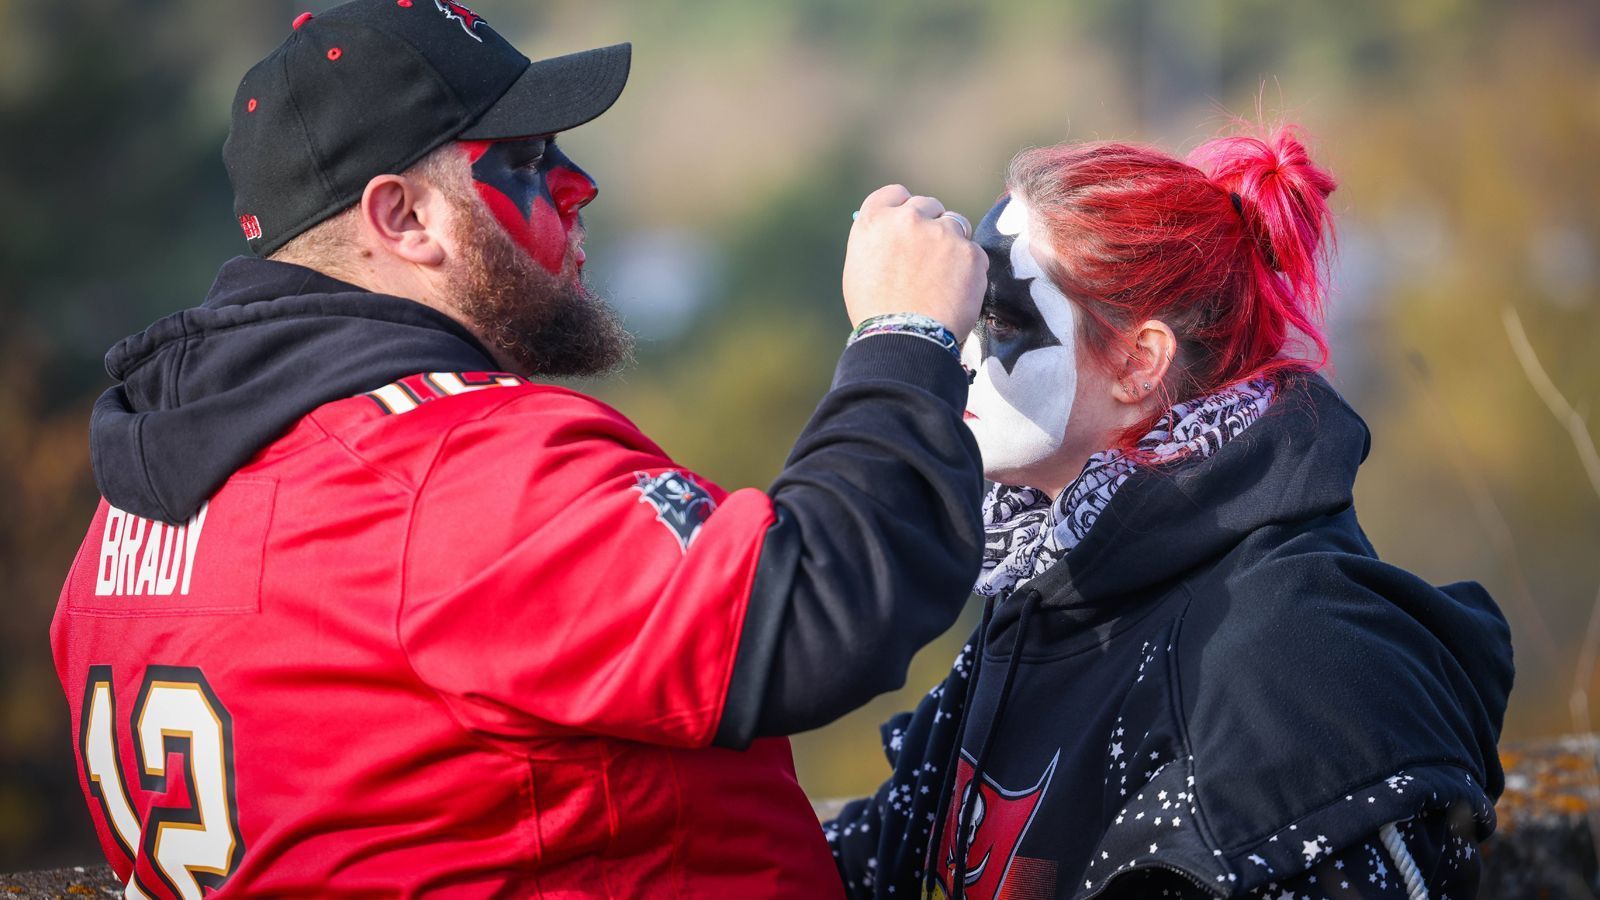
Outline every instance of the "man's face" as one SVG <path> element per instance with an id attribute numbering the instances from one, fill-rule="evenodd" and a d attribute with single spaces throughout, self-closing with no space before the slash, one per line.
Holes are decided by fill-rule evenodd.
<path id="1" fill-rule="evenodd" d="M 597 184 L 556 146 L 554 135 L 494 141 L 461 141 L 469 159 L 475 189 L 511 239 L 549 274 L 570 279 L 583 264 L 582 233 L 579 211 L 597 196 Z"/>
<path id="2" fill-rule="evenodd" d="M 1024 201 L 1007 196 L 980 221 L 973 239 L 990 255 L 989 281 L 980 322 L 963 347 L 963 362 L 977 373 L 969 395 L 966 419 L 979 444 L 987 477 L 1004 483 L 1024 484 L 1027 473 L 1061 449 L 1076 393 L 1078 380 L 1075 314 L 1073 306 L 1048 277 L 1035 254 L 1048 252 L 1047 245 L 1038 246 Z"/>
<path id="3" fill-rule="evenodd" d="M 550 376 L 596 375 L 616 368 L 628 360 L 634 342 L 612 309 L 582 282 L 582 233 L 577 211 L 597 194 L 594 182 L 560 153 L 548 138 L 507 141 L 461 143 L 473 172 L 472 194 L 455 197 L 455 243 L 462 248 L 462 274 L 449 282 L 450 302 L 501 356 L 511 359 L 522 374 Z"/>

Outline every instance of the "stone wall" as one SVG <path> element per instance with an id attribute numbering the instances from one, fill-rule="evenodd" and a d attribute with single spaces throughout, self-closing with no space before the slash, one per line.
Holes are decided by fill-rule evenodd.
<path id="1" fill-rule="evenodd" d="M 1485 875 L 1480 896 L 1487 898 L 1600 898 L 1600 869 L 1597 865 L 1597 839 L 1600 835 L 1600 734 L 1510 745 L 1502 748 L 1502 759 L 1507 774 L 1506 791 L 1498 803 L 1499 830 L 1482 848 Z"/>

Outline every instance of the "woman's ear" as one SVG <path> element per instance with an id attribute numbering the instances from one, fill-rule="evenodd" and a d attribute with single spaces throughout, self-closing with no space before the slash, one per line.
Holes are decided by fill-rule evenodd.
<path id="1" fill-rule="evenodd" d="M 1151 319 L 1139 325 L 1128 351 L 1128 356 L 1121 374 L 1112 387 L 1113 396 L 1119 402 L 1130 404 L 1143 404 L 1158 391 L 1169 372 L 1172 360 L 1177 348 L 1177 340 L 1172 330 L 1162 321 Z"/>
<path id="2" fill-rule="evenodd" d="M 446 261 L 448 254 L 442 239 L 448 218 L 447 204 L 441 192 L 429 185 L 401 175 L 385 174 L 373 178 L 368 182 L 359 205 L 359 221 L 365 244 L 371 249 L 399 261 L 427 267 L 438 267 Z"/>

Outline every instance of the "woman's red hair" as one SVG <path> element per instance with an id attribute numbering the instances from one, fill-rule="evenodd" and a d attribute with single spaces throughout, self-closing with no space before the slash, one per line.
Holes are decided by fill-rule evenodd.
<path id="1" fill-rule="evenodd" d="M 1064 293 L 1085 312 L 1085 345 L 1107 370 L 1119 373 L 1130 352 L 1129 331 L 1146 320 L 1159 319 L 1173 329 L 1180 346 L 1165 393 L 1171 402 L 1211 393 L 1235 382 L 1325 367 L 1328 354 L 1321 321 L 1334 232 L 1326 198 L 1337 186 L 1332 176 L 1312 163 L 1293 126 L 1263 136 L 1228 136 L 1203 143 L 1185 163 L 1153 148 L 1114 142 L 1066 144 L 1024 151 L 1012 161 L 1006 186 L 1031 206 L 1035 226 L 1046 233 L 1056 261 L 1050 274 Z M 1154 422 L 1137 424 L 1123 439 L 1131 446 Z M 1286 352 L 1297 334 L 1310 344 L 1298 356 Z"/>

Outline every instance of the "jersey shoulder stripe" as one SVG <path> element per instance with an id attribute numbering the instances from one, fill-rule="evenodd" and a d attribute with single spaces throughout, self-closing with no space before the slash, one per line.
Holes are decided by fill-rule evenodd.
<path id="1" fill-rule="evenodd" d="M 408 376 L 363 394 L 375 403 L 384 415 L 399 415 L 413 411 L 423 404 L 448 397 L 499 387 L 516 387 L 536 383 L 524 377 L 504 372 L 429 372 Z"/>

